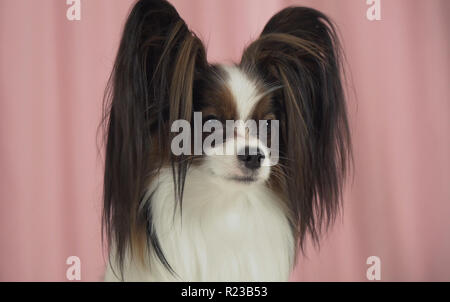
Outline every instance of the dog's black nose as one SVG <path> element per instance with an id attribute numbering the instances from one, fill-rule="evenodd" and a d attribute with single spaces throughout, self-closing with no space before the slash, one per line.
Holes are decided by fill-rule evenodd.
<path id="1" fill-rule="evenodd" d="M 254 149 L 250 149 L 249 147 L 245 147 L 244 149 L 239 152 L 237 157 L 240 161 L 244 163 L 245 167 L 249 169 L 255 170 L 261 167 L 261 163 L 265 157 L 263 152 L 258 148 L 256 150 Z"/>

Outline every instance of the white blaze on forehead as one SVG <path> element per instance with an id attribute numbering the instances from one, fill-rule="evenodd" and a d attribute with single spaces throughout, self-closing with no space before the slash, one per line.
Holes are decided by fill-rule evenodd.
<path id="1" fill-rule="evenodd" d="M 260 99 L 260 92 L 257 85 L 255 81 L 249 78 L 247 74 L 237 67 L 235 66 L 223 66 L 228 76 L 226 83 L 230 90 L 236 103 L 239 119 L 244 121 L 248 119 L 254 107 Z"/>

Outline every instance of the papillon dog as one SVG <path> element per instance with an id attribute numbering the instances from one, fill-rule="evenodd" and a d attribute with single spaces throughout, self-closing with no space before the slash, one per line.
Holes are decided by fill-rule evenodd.
<path id="1" fill-rule="evenodd" d="M 317 243 L 321 233 L 332 223 L 341 207 L 341 194 L 351 152 L 349 131 L 342 79 L 341 51 L 335 26 L 324 14 L 311 8 L 291 7 L 282 10 L 270 19 L 257 39 L 247 46 L 239 63 L 226 65 L 208 63 L 204 44 L 188 27 L 172 5 L 163 0 L 139 0 L 134 6 L 125 25 L 117 56 L 105 95 L 104 124 L 106 145 L 104 183 L 103 231 L 109 248 L 109 259 L 105 275 L 107 281 L 287 281 L 307 238 Z M 173 154 L 173 141 L 177 134 L 172 127 L 177 120 L 193 125 L 194 115 L 201 113 L 201 125 L 214 121 L 224 125 L 228 121 L 265 121 L 264 125 L 279 124 L 275 135 L 268 126 L 266 137 L 277 136 L 277 161 L 271 165 L 270 144 L 241 128 L 218 133 L 224 140 L 211 145 L 214 149 L 235 143 L 236 154 L 219 154 L 203 151 L 199 154 Z M 183 148 L 189 150 L 193 145 L 183 141 Z"/>

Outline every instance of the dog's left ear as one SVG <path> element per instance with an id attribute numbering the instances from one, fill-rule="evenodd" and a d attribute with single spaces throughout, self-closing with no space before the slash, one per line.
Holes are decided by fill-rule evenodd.
<path id="1" fill-rule="evenodd" d="M 350 154 L 350 139 L 343 88 L 341 82 L 341 59 L 339 42 L 334 26 L 326 16 L 317 10 L 303 7 L 290 7 L 281 11 L 271 18 L 258 39 L 248 46 L 243 55 L 241 63 L 242 68 L 258 73 L 268 85 L 282 86 L 273 97 L 279 109 L 280 129 L 280 163 L 285 175 L 285 193 L 289 198 L 290 207 L 294 217 L 293 221 L 301 243 L 308 232 L 317 240 L 322 225 L 331 222 L 339 208 L 342 184 L 346 171 L 348 158 Z"/>

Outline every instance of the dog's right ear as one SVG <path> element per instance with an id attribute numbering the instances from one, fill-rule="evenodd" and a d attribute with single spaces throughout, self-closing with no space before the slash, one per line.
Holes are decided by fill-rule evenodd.
<path id="1" fill-rule="evenodd" d="M 153 122 L 159 120 L 158 114 L 163 115 L 167 118 L 169 113 L 171 121 L 178 119 L 184 119 L 191 120 L 192 92 L 195 73 L 207 68 L 206 53 L 202 42 L 190 31 L 173 6 L 164 0 L 140 0 L 135 5 L 130 14 L 126 23 L 116 61 L 113 75 L 114 93 L 116 105 L 120 106 L 123 99 L 130 99 L 136 110 L 144 110 L 149 116 L 149 121 Z"/>
<path id="2" fill-rule="evenodd" d="M 131 234 L 140 233 L 134 229 L 139 219 L 138 214 L 139 204 L 148 184 L 148 179 L 153 167 L 159 166 L 154 160 L 164 160 L 160 157 L 151 158 L 150 153 L 159 148 L 159 153 L 164 154 L 165 143 L 168 139 L 168 130 L 173 121 L 178 119 L 191 120 L 193 91 L 196 76 L 209 67 L 203 43 L 190 31 L 173 6 L 166 1 L 160 0 L 141 0 L 136 3 L 127 20 L 118 52 L 105 97 L 104 116 L 106 135 L 106 151 L 105 158 L 103 226 L 109 243 L 114 242 L 116 259 L 122 267 L 125 249 L 133 246 Z"/>

